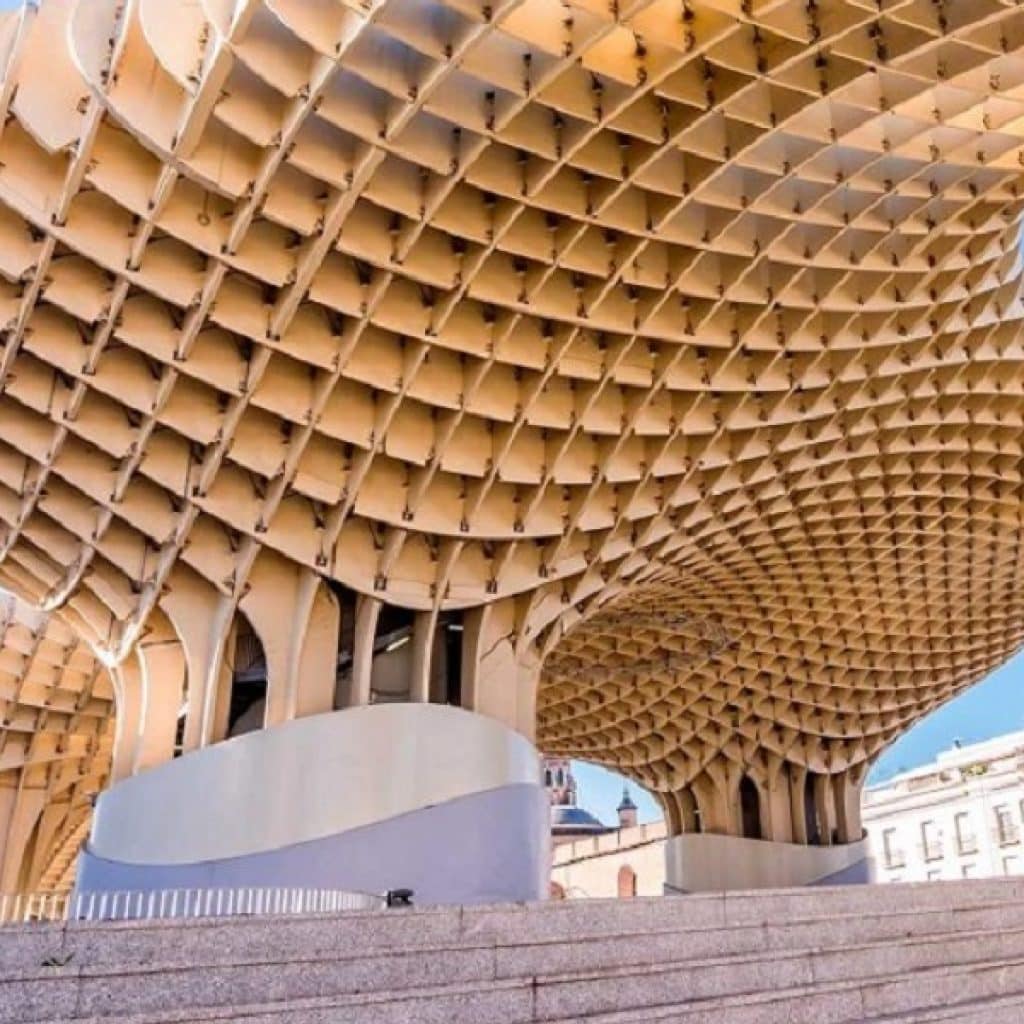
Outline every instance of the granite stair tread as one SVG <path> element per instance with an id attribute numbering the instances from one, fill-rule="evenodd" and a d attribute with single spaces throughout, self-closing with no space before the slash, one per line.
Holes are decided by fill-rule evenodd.
<path id="1" fill-rule="evenodd" d="M 121 1024 L 214 1024 L 221 1021 L 284 1024 L 365 1024 L 492 1024 L 497 1018 L 508 1024 L 579 1024 L 652 1024 L 674 1020 L 686 1024 L 861 1024 L 939 1024 L 996 1023 L 996 1019 L 982 1016 L 986 1012 L 1006 1014 L 1024 1007 L 1024 961 L 997 961 L 964 971 L 939 969 L 923 973 L 916 979 L 877 978 L 866 982 L 846 982 L 713 998 L 597 1014 L 551 1017 L 531 1004 L 531 986 L 522 982 L 493 984 L 485 990 L 471 986 L 450 986 L 392 997 L 380 993 L 343 998 L 323 997 L 279 1002 L 177 1010 L 155 1013 L 51 1019 L 50 1024 L 109 1024 L 113 1018 Z M 967 999 L 944 1000 L 941 1006 L 912 1005 L 875 1012 L 869 998 L 880 988 L 897 984 L 909 989 L 911 1003 L 922 998 L 913 991 L 923 989 L 929 999 L 944 998 L 933 991 L 934 983 L 948 974 L 951 982 L 963 985 L 963 973 L 994 982 L 990 987 L 996 995 L 969 994 Z M 1014 969 L 1012 994 L 999 991 L 1009 967 Z M 500 1012 L 500 1017 L 489 1016 L 492 1010 Z"/>
<path id="2" fill-rule="evenodd" d="M 937 1009 L 890 1014 L 872 1019 L 872 1024 L 939 1024 L 1020 1024 L 1024 1019 L 1024 994 L 1012 994 L 1005 997 L 973 1000 Z"/>
<path id="3" fill-rule="evenodd" d="M 275 922 L 272 942 L 248 949 L 233 940 L 244 939 L 246 931 L 266 935 L 266 921 L 218 921 L 174 926 L 179 933 L 169 942 L 166 927 L 111 925 L 49 932 L 45 937 L 30 926 L 26 938 L 32 940 L 23 958 L 5 963 L 0 948 L 0 974 L 27 976 L 50 954 L 62 959 L 71 953 L 73 966 L 116 964 L 121 970 L 161 968 L 203 963 L 209 966 L 349 959 L 444 951 L 498 949 L 535 952 L 540 960 L 565 948 L 571 938 L 571 950 L 618 949 L 627 957 L 631 946 L 640 943 L 648 954 L 654 949 L 675 949 L 678 960 L 730 954 L 779 945 L 794 948 L 794 940 L 800 940 L 802 949 L 831 944 L 833 937 L 844 937 L 848 944 L 927 934 L 942 935 L 985 930 L 997 924 L 1002 929 L 1024 927 L 1024 898 L 956 908 L 886 909 L 867 916 L 861 913 L 817 914 L 775 923 L 753 921 L 714 927 L 680 921 L 670 928 L 609 930 L 602 933 L 552 937 L 469 933 L 443 934 L 432 942 L 412 942 L 398 932 L 393 942 L 359 940 L 359 949 L 346 952 L 353 937 L 340 932 L 334 942 L 327 939 L 334 920 L 311 918 Z M 99 936 L 102 946 L 99 958 L 89 939 Z M 817 942 L 805 941 L 808 935 L 821 936 Z M 689 943 L 687 956 L 681 947 Z"/>
<path id="4" fill-rule="evenodd" d="M 915 973 L 911 978 L 900 972 L 888 977 L 880 976 L 853 981 L 804 986 L 607 1012 L 582 1016 L 536 1017 L 545 1024 L 571 1024 L 585 1019 L 586 1024 L 660 1024 L 667 1021 L 696 1024 L 802 1024 L 917 1024 L 989 1024 L 985 1011 L 1017 1012 L 1014 1024 L 1024 1020 L 1024 959 L 1013 959 L 962 965 L 949 965 Z M 879 994 L 893 994 L 897 988 L 915 1004 L 900 1008 L 880 1006 Z M 942 983 L 959 987 L 953 994 L 936 989 Z M 1000 991 L 1009 981 L 1013 987 L 1011 992 Z M 982 993 L 975 991 L 979 986 L 989 989 Z"/>
<path id="5" fill-rule="evenodd" d="M 0 979 L 0 985 L 17 981 L 46 981 L 64 978 L 143 977 L 165 974 L 178 975 L 213 970 L 245 972 L 249 968 L 297 968 L 380 964 L 398 960 L 403 964 L 445 958 L 449 961 L 468 954 L 493 976 L 504 979 L 541 977 L 552 983 L 702 969 L 714 966 L 851 955 L 890 950 L 897 939 L 901 950 L 946 952 L 954 942 L 970 953 L 982 949 L 978 942 L 991 941 L 1024 949 L 1024 919 L 1015 927 L 1007 927 L 1004 919 L 994 940 L 990 928 L 965 929 L 958 927 L 915 935 L 901 931 L 835 943 L 820 941 L 773 950 L 765 945 L 711 954 L 684 948 L 665 950 L 671 956 L 650 961 L 658 950 L 651 945 L 654 938 L 677 938 L 681 943 L 701 932 L 671 931 L 658 935 L 609 936 L 605 939 L 589 938 L 576 943 L 572 954 L 602 952 L 615 964 L 590 963 L 567 970 L 549 958 L 558 944 L 536 943 L 517 945 L 481 944 L 361 951 L 336 951 L 326 954 L 231 959 L 227 961 L 158 962 L 141 964 L 77 964 L 9 972 Z M 541 954 L 536 961 L 517 966 L 502 960 L 501 953 L 524 950 Z M 625 938 L 638 945 L 631 948 L 634 961 L 621 961 L 619 941 Z M 803 922 L 792 925 L 794 933 L 806 940 Z"/>
<path id="6" fill-rule="evenodd" d="M 793 890 L 685 898 L 338 914 L 330 916 L 22 927 L 5 931 L 0 946 L 0 1022 L 159 1024 L 230 1021 L 273 1024 L 570 1024 L 652 1024 L 676 1020 L 683 1024 L 953 1024 L 1020 1024 L 1024 1019 L 1024 880 L 873 887 L 860 890 Z M 55 946 L 75 955 L 66 967 L 40 968 Z"/>
<path id="7" fill-rule="evenodd" d="M 739 1024 L 748 1020 L 816 1024 L 862 1021 L 869 1022 L 959 1020 L 949 1008 L 975 1009 L 991 998 L 1024 1000 L 1024 955 L 1010 959 L 989 960 L 966 964 L 948 964 L 906 972 L 904 967 L 851 980 L 837 980 L 691 997 L 678 996 L 666 1002 L 627 1006 L 601 1011 L 590 1006 L 568 1013 L 558 1012 L 541 996 L 556 983 L 548 979 L 502 979 L 470 984 L 453 984 L 402 991 L 324 995 L 240 1004 L 182 1007 L 173 1010 L 108 1014 L 80 1014 L 60 1019 L 60 1024 L 74 1020 L 83 1024 L 176 1024 L 183 1021 L 272 1020 L 280 1024 L 291 1024 L 291 1019 L 398 1022 L 431 1022 L 443 1006 L 445 1024 L 490 1024 L 490 1017 L 477 1015 L 489 1004 L 502 1003 L 502 1021 L 533 1021 L 560 1024 L 584 1020 L 589 1024 L 652 1024 L 657 1021 L 677 1020 L 692 1024 Z M 314 1014 L 305 1019 L 294 1015 L 303 1013 Z"/>

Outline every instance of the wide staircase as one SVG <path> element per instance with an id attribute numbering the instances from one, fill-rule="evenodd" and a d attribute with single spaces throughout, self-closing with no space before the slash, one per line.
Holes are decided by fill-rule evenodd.
<path id="1" fill-rule="evenodd" d="M 1024 1019 L 1024 878 L 608 901 L 575 901 L 527 906 L 387 910 L 322 916 L 21 925 L 0 930 L 0 1020 L 125 1022 L 238 1021 L 267 1024 L 505 1024 L 582 1021 L 594 1024 L 670 1021 L 688 1024 L 837 1024 L 856 1021 L 955 1022 L 959 1024 L 1020 1024 Z"/>

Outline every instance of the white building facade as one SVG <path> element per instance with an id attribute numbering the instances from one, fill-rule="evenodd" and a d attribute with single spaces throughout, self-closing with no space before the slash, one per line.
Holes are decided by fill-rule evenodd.
<path id="1" fill-rule="evenodd" d="M 867 829 L 877 882 L 918 881 L 1010 875 L 1024 873 L 1024 730 L 972 745 L 957 746 L 939 754 L 936 760 L 865 791 L 862 818 Z"/>

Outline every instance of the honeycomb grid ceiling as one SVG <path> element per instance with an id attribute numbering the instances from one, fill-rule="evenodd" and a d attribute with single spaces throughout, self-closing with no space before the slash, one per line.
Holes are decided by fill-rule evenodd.
<path id="1" fill-rule="evenodd" d="M 1022 213 L 1024 103 L 1024 9 L 1002 0 L 640 0 L 636 2 L 423 0 L 44 0 L 40 8 L 3 15 L 0 167 L 0 584 L 61 618 L 113 660 L 135 643 L 176 566 L 188 566 L 224 595 L 239 595 L 265 549 L 387 602 L 423 610 L 515 598 L 528 609 L 528 634 L 546 656 L 538 701 L 538 745 L 619 768 L 655 790 L 675 789 L 720 756 L 742 763 L 764 752 L 828 772 L 867 762 L 907 726 L 997 665 L 1021 644 Z"/>

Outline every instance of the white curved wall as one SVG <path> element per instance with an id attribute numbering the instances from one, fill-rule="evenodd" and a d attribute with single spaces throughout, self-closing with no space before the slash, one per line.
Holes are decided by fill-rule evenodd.
<path id="1" fill-rule="evenodd" d="M 165 866 L 245 856 L 336 835 L 456 799 L 507 786 L 541 784 L 538 753 L 526 739 L 492 719 L 453 707 L 425 704 L 372 705 L 301 719 L 215 744 L 121 782 L 99 797 L 89 848 L 92 855 L 122 862 Z"/>

